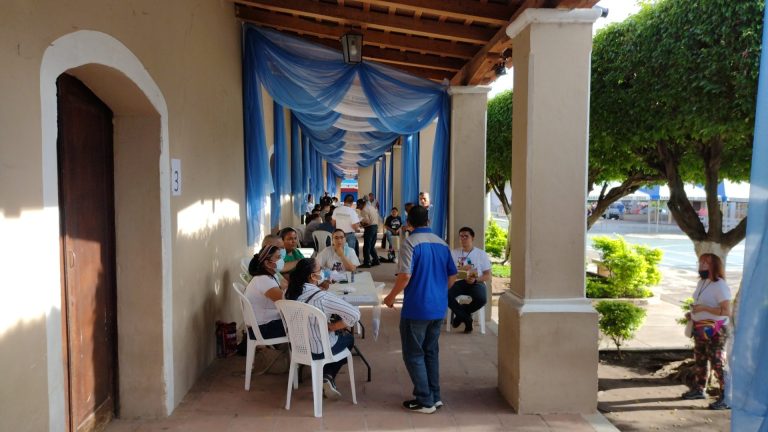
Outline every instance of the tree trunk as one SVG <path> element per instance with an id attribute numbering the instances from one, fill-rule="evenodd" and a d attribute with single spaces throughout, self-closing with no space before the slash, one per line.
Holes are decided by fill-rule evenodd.
<path id="1" fill-rule="evenodd" d="M 670 190 L 670 198 L 668 206 L 678 225 L 693 242 L 697 256 L 709 252 L 721 257 L 724 263 L 730 250 L 737 244 L 745 238 L 747 218 L 742 219 L 735 227 L 726 233 L 722 233 L 722 214 L 718 205 L 717 188 L 719 181 L 719 170 L 722 159 L 722 141 L 718 138 L 700 146 L 700 152 L 704 160 L 706 181 L 705 187 L 709 221 L 709 228 L 705 230 L 704 226 L 685 193 L 683 181 L 677 168 L 678 160 L 665 142 L 661 141 L 657 143 L 658 154 L 662 164 L 659 169 L 666 177 Z"/>
<path id="2" fill-rule="evenodd" d="M 620 185 L 610 189 L 606 195 L 607 183 L 603 185 L 595 207 L 592 212 L 587 218 L 587 230 L 589 230 L 608 208 L 613 203 L 625 196 L 633 193 L 646 184 L 661 180 L 661 176 L 657 175 L 649 175 L 641 173 L 634 173 L 626 178 Z"/>

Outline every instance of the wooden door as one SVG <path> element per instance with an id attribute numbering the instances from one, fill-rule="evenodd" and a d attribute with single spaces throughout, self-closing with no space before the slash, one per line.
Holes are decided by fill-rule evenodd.
<path id="1" fill-rule="evenodd" d="M 69 427 L 72 432 L 102 430 L 115 414 L 117 381 L 116 346 L 117 341 L 114 227 L 113 132 L 111 110 L 75 77 L 64 74 L 57 79 L 58 96 L 59 132 L 58 137 L 59 197 L 62 255 L 62 308 L 65 373 L 67 377 Z"/>

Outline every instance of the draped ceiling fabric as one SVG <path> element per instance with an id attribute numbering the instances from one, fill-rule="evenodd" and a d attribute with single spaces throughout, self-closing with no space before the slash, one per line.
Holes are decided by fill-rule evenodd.
<path id="1" fill-rule="evenodd" d="M 447 85 L 438 84 L 377 63 L 367 62 L 352 65 L 344 63 L 340 52 L 274 31 L 245 24 L 244 29 L 244 76 L 251 75 L 260 82 L 276 102 L 292 111 L 304 137 L 319 160 L 325 160 L 336 175 L 345 178 L 354 178 L 358 168 L 370 166 L 389 150 L 398 136 L 415 134 L 436 118 L 439 126 L 434 146 L 436 154 L 446 156 L 450 138 L 447 133 L 450 109 Z M 304 154 L 303 167 L 310 178 L 322 174 L 322 166 Z M 448 173 L 446 161 L 440 161 L 433 169 L 433 177 L 443 182 Z M 309 191 L 322 193 L 322 181 L 314 180 L 308 186 Z M 433 220 L 445 217 L 445 207 L 435 213 Z M 445 206 L 447 199 L 435 200 L 435 206 Z M 437 227 L 445 227 L 445 220 L 437 220 Z M 256 144 L 246 140 L 246 147 Z"/>
<path id="2" fill-rule="evenodd" d="M 768 172 L 765 168 L 768 163 L 768 57 L 765 50 L 768 45 L 768 9 L 765 9 L 763 20 L 762 51 L 760 63 L 751 172 L 751 181 L 743 277 L 735 324 L 733 349 L 729 356 L 729 360 L 732 379 L 728 383 L 732 410 L 731 431 L 768 431 L 768 369 L 766 365 L 766 354 L 768 349 L 768 291 L 765 284 L 768 279 Z"/>

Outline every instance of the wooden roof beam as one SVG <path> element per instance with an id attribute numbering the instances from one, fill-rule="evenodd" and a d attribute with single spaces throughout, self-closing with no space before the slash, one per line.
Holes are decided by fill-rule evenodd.
<path id="1" fill-rule="evenodd" d="M 382 6 L 393 6 L 399 9 L 414 11 L 419 14 L 426 13 L 439 16 L 445 16 L 450 18 L 480 22 L 497 26 L 505 26 L 508 22 L 515 10 L 514 6 L 503 5 L 499 4 L 488 4 L 482 5 L 462 0 L 359 0 L 361 3 Z"/>
<path id="2" fill-rule="evenodd" d="M 357 9 L 318 2 L 310 2 L 299 0 L 235 0 L 235 3 L 266 9 L 272 11 L 298 15 L 341 23 L 358 25 L 367 24 L 369 28 L 378 28 L 378 29 L 441 39 L 460 41 L 472 44 L 483 45 L 497 32 L 495 28 L 472 27 L 454 23 L 440 23 L 432 21 L 419 20 L 409 17 L 371 12 L 365 12 L 361 9 Z"/>
<path id="3" fill-rule="evenodd" d="M 450 76 L 457 71 L 463 66 L 464 62 L 458 59 L 442 58 L 431 55 L 424 55 L 413 53 L 380 48 L 372 46 L 365 46 L 362 51 L 364 60 L 370 60 L 399 66 L 411 66 L 421 69 L 426 69 L 443 71 L 442 76 Z M 341 47 L 339 42 L 331 39 L 313 39 L 312 42 L 320 44 L 339 51 Z"/>
<path id="4" fill-rule="evenodd" d="M 489 51 L 490 52 L 498 50 L 498 46 L 509 39 L 506 33 L 506 25 L 501 27 L 485 46 L 482 47 L 475 55 L 451 80 L 451 85 L 473 85 L 479 82 L 487 69 L 485 65 Z M 511 23 L 528 8 L 535 8 L 542 7 L 549 0 L 526 0 L 518 9 L 508 22 Z"/>
<path id="5" fill-rule="evenodd" d="M 472 58 L 477 50 L 477 46 L 453 43 L 441 40 L 431 40 L 419 37 L 414 37 L 371 30 L 361 30 L 337 25 L 329 25 L 291 16 L 276 15 L 269 12 L 237 5 L 236 14 L 242 20 L 278 29 L 320 37 L 338 40 L 343 34 L 355 31 L 363 34 L 363 41 L 365 46 L 372 45 L 384 46 L 412 51 L 457 58 L 466 60 Z"/>

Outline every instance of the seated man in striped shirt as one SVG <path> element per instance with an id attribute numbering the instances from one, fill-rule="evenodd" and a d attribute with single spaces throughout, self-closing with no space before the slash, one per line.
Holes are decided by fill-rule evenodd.
<path id="1" fill-rule="evenodd" d="M 298 261 L 291 276 L 285 298 L 306 303 L 323 311 L 329 320 L 327 325 L 332 353 L 336 354 L 354 345 L 354 339 L 352 333 L 345 333 L 337 334 L 336 331 L 354 326 L 360 318 L 359 308 L 350 304 L 341 298 L 320 288 L 323 281 L 323 274 L 319 263 L 314 258 L 306 258 Z M 341 395 L 335 384 L 335 378 L 342 366 L 347 362 L 346 357 L 338 362 L 326 364 L 323 369 L 323 391 L 325 398 L 338 399 Z M 311 334 L 310 343 L 313 358 L 318 359 L 322 358 L 323 354 L 322 344 L 319 335 Z M 332 319 L 335 315 L 338 319 Z"/>

